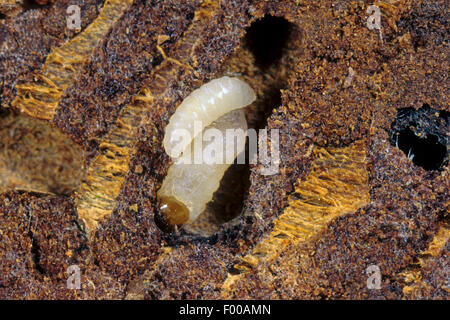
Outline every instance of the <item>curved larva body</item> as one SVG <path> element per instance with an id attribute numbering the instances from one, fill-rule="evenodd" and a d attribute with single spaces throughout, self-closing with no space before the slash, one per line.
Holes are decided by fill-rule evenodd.
<path id="1" fill-rule="evenodd" d="M 196 90 L 183 101 L 169 122 L 164 139 L 164 148 L 170 157 L 177 144 L 176 150 L 183 150 L 182 156 L 175 154 L 179 159 L 169 169 L 160 189 L 157 193 L 159 205 L 159 216 L 167 225 L 179 225 L 192 222 L 205 210 L 207 204 L 212 198 L 214 193 L 219 187 L 222 177 L 238 155 L 245 150 L 245 143 L 247 127 L 246 119 L 242 108 L 253 102 L 256 97 L 254 91 L 244 82 L 236 78 L 222 77 L 208 83 Z M 179 141 L 171 140 L 171 134 L 180 129 L 185 130 L 193 138 L 181 140 L 182 146 L 178 145 Z M 199 142 L 201 142 L 201 152 L 203 160 L 200 164 L 186 164 L 185 159 L 195 159 Z M 216 159 L 221 159 L 224 161 L 207 161 L 205 157 L 212 149 Z M 194 124 L 200 120 L 202 133 L 194 132 Z M 227 135 L 227 129 L 234 129 L 237 135 Z"/>
<path id="2" fill-rule="evenodd" d="M 180 152 L 186 148 L 192 141 L 195 137 L 194 126 L 194 121 L 201 121 L 201 130 L 222 116 L 231 111 L 247 106 L 255 100 L 255 94 L 251 87 L 243 81 L 236 78 L 232 78 L 226 76 L 213 80 L 194 91 L 181 103 L 167 125 L 163 143 L 166 153 L 172 157 L 178 157 Z M 180 141 L 172 134 L 178 129 L 182 129 L 187 130 L 190 134 L 191 140 Z"/>
<path id="3" fill-rule="evenodd" d="M 164 219 L 168 224 L 177 225 L 194 221 L 205 209 L 206 205 L 212 198 L 214 193 L 218 188 L 221 180 L 226 170 L 230 167 L 231 163 L 215 164 L 190 164 L 174 163 L 169 169 L 166 177 L 158 193 L 158 198 L 161 205 L 161 210 L 164 215 Z M 218 129 L 222 134 L 223 140 L 219 142 L 215 140 L 203 143 L 203 151 L 210 146 L 218 143 L 222 146 L 227 146 L 227 142 L 226 129 L 241 129 L 243 133 L 237 137 L 237 151 L 226 149 L 225 153 L 233 154 L 233 158 L 245 150 L 245 140 L 247 128 L 247 124 L 243 110 L 239 109 L 228 113 L 217 120 L 205 129 Z M 194 140 L 201 140 L 203 135 L 198 135 Z M 194 141 L 190 146 L 193 152 Z M 168 206 L 175 205 L 175 210 Z"/>

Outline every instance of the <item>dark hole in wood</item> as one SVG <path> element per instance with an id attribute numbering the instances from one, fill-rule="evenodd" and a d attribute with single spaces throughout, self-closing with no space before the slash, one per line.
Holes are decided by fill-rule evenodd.
<path id="1" fill-rule="evenodd" d="M 253 54 L 258 66 L 264 69 L 278 62 L 282 56 L 285 48 L 288 43 L 289 37 L 292 30 L 291 23 L 284 18 L 267 15 L 265 17 L 252 23 L 248 29 L 245 38 L 245 43 Z"/>
<path id="2" fill-rule="evenodd" d="M 391 144 L 397 147 L 401 150 L 411 159 L 414 164 L 423 168 L 428 171 L 435 170 L 441 170 L 448 162 L 448 139 L 447 134 L 450 129 L 448 118 L 449 113 L 445 111 L 441 111 L 431 108 L 428 104 L 424 104 L 420 109 L 416 110 L 411 108 L 400 109 L 393 124 L 391 129 L 390 140 Z"/>

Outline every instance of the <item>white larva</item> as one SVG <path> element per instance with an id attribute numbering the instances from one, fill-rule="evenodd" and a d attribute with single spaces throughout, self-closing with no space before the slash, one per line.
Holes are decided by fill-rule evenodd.
<path id="1" fill-rule="evenodd" d="M 212 139 L 208 142 L 203 142 L 203 151 L 217 143 L 225 148 L 224 153 L 229 155 L 230 151 L 234 158 L 245 149 L 245 135 L 247 124 L 242 108 L 253 102 L 256 98 L 253 90 L 244 82 L 236 78 L 223 77 L 205 84 L 185 99 L 170 120 L 164 139 L 165 150 L 170 155 L 170 151 L 173 145 L 168 136 L 177 128 L 191 130 L 194 121 L 202 121 L 204 132 L 211 128 L 220 131 L 223 140 L 219 141 Z M 205 210 L 206 206 L 219 186 L 221 179 L 231 163 L 227 162 L 222 164 L 187 164 L 175 162 L 170 168 L 157 194 L 159 205 L 159 214 L 167 225 L 180 225 L 192 222 Z M 227 150 L 227 146 L 236 146 L 236 140 L 231 145 L 225 132 L 228 129 L 240 129 L 245 133 L 232 139 L 237 139 L 237 150 Z M 203 139 L 203 134 L 197 134 L 184 149 L 194 151 L 194 146 L 198 141 Z"/>
<path id="2" fill-rule="evenodd" d="M 179 141 L 177 137 L 173 134 L 177 129 L 183 129 L 188 131 L 193 140 L 195 138 L 194 125 L 194 121 L 201 121 L 201 131 L 214 121 L 227 113 L 247 106 L 255 100 L 255 94 L 251 87 L 243 81 L 237 78 L 224 76 L 213 80 L 194 91 L 181 103 L 167 125 L 163 143 L 166 153 L 172 157 L 179 157 L 179 151 L 185 150 L 192 141 Z"/>
<path id="3" fill-rule="evenodd" d="M 164 216 L 164 220 L 171 225 L 178 225 L 193 222 L 205 209 L 207 203 L 211 200 L 214 193 L 218 188 L 222 177 L 231 164 L 226 163 L 218 164 L 192 164 L 174 163 L 169 169 L 158 194 L 161 212 Z M 226 114 L 210 125 L 206 129 L 214 128 L 220 131 L 223 137 L 222 146 L 227 146 L 225 130 L 229 129 L 242 129 L 245 133 L 247 129 L 247 124 L 243 110 L 235 110 Z M 245 136 L 243 136 L 244 143 L 238 143 L 239 148 L 237 154 L 245 150 Z M 218 143 L 214 140 L 204 144 L 203 151 L 212 144 Z M 198 135 L 193 141 L 202 139 L 202 135 Z M 190 146 L 193 150 L 194 141 Z"/>

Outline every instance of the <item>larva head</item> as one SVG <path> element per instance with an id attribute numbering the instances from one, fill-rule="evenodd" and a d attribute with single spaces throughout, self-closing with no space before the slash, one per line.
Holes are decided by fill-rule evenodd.
<path id="1" fill-rule="evenodd" d="M 164 196 L 159 199 L 158 204 L 158 217 L 162 223 L 171 227 L 178 225 L 182 225 L 189 220 L 189 210 L 182 202 L 178 201 L 175 197 L 171 196 Z"/>

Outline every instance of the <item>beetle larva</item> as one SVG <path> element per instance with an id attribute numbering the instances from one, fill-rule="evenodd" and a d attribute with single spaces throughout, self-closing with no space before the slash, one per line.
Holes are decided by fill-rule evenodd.
<path id="1" fill-rule="evenodd" d="M 201 121 L 201 126 L 200 131 L 217 119 L 229 112 L 246 106 L 253 102 L 256 97 L 254 92 L 250 86 L 240 79 L 224 76 L 213 80 L 194 91 L 181 103 L 167 125 L 163 143 L 166 153 L 170 156 L 174 158 L 178 157 L 183 150 L 190 144 L 197 134 L 194 130 L 194 121 Z M 178 129 L 183 129 L 188 131 L 192 139 L 179 142 L 176 136 L 173 133 Z"/>
<path id="2" fill-rule="evenodd" d="M 201 164 L 191 164 L 181 161 L 175 162 L 169 169 L 167 174 L 157 195 L 159 204 L 160 217 L 169 225 L 179 225 L 192 222 L 204 211 L 207 204 L 212 198 L 215 191 L 219 188 L 220 182 L 225 172 L 231 165 L 235 158 L 245 150 L 245 142 L 247 127 L 247 122 L 242 108 L 253 102 L 256 98 L 253 91 L 245 82 L 234 78 L 225 77 L 211 81 L 194 92 L 182 102 L 183 108 L 175 113 L 170 120 L 171 127 L 167 129 L 164 141 L 168 143 L 170 147 L 166 147 L 166 152 L 171 148 L 170 139 L 166 137 L 173 132 L 174 128 L 182 128 L 192 132 L 193 122 L 199 120 L 203 122 L 202 126 L 204 134 L 197 134 L 184 149 L 181 159 L 187 159 L 197 152 L 194 147 L 203 140 L 201 152 L 204 160 Z M 210 150 L 215 150 L 214 155 L 215 161 L 205 161 L 205 154 L 207 159 Z M 211 132 L 215 132 L 214 139 L 205 137 Z M 228 135 L 229 129 L 233 129 L 236 134 Z M 196 111 L 197 107 L 201 111 Z"/>

